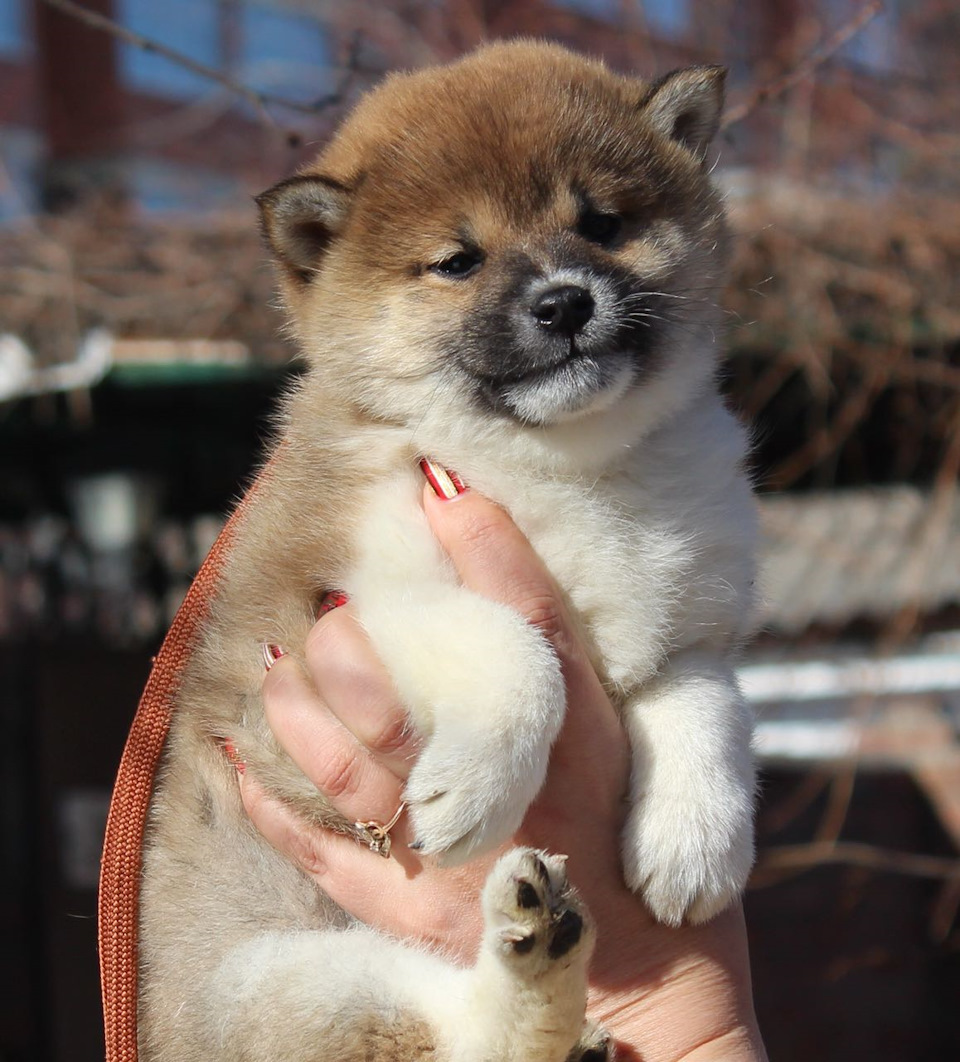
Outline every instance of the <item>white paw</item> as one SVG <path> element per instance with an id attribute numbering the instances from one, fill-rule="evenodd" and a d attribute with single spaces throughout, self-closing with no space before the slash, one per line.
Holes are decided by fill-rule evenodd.
<path id="1" fill-rule="evenodd" d="M 437 855 L 445 866 L 463 862 L 480 851 L 492 849 L 511 837 L 517 831 L 529 806 L 544 783 L 553 733 L 527 734 L 522 741 L 508 734 L 490 734 L 484 726 L 465 728 L 448 725 L 439 727 L 424 749 L 410 775 L 404 793 L 414 837 L 413 846 L 425 854 Z"/>
<path id="2" fill-rule="evenodd" d="M 625 879 L 630 888 L 641 894 L 656 920 L 674 927 L 684 922 L 705 923 L 737 899 L 745 887 L 754 858 L 752 811 L 752 786 L 731 784 L 712 789 L 710 801 L 693 799 L 689 791 L 667 793 L 650 791 L 630 810 L 624 831 L 622 847 Z"/>
<path id="3" fill-rule="evenodd" d="M 517 848 L 506 853 L 495 865 L 485 884 L 482 901 L 487 930 L 487 940 L 500 959 L 528 976 L 536 976 L 559 964 L 559 969 L 569 969 L 573 958 L 579 955 L 585 965 L 594 941 L 593 927 L 576 891 L 568 883 L 564 858 L 525 848 Z"/>
<path id="4" fill-rule="evenodd" d="M 513 834 L 544 781 L 551 746 L 563 724 L 565 691 L 559 660 L 543 634 L 505 606 L 480 598 L 458 587 L 440 588 L 415 608 L 392 607 L 386 624 L 382 601 L 363 618 L 410 714 L 412 726 L 424 737 L 424 748 L 410 774 L 405 791 L 414 843 L 422 852 L 439 856 L 445 863 L 455 863 L 504 842 Z"/>

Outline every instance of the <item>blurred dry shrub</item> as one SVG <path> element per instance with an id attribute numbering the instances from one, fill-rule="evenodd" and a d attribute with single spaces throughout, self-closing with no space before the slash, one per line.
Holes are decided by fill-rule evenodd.
<path id="1" fill-rule="evenodd" d="M 728 385 L 736 405 L 761 426 L 761 482 L 774 489 L 902 479 L 947 483 L 960 458 L 960 14 L 938 0 L 919 0 L 893 18 L 873 0 L 846 0 L 820 5 L 688 1 L 689 27 L 680 36 L 657 34 L 656 4 L 475 0 L 305 3 L 294 6 L 325 21 L 342 55 L 350 98 L 386 69 L 452 57 L 486 38 L 523 33 L 552 37 L 602 55 L 620 69 L 662 70 L 689 62 L 724 61 L 731 65 L 730 118 L 721 138 L 721 179 L 728 182 L 738 250 L 724 302 L 730 312 L 727 341 L 732 353 Z M 35 216 L 0 238 L 0 302 L 4 329 L 21 335 L 44 363 L 70 358 L 85 330 L 104 325 L 120 337 L 241 338 L 264 363 L 282 365 L 291 352 L 278 337 L 280 318 L 270 310 L 272 282 L 251 206 L 248 211 L 213 217 L 152 220 L 106 198 L 68 216 Z M 328 134 L 336 109 L 314 116 L 273 107 L 263 121 L 293 120 L 309 152 Z"/>

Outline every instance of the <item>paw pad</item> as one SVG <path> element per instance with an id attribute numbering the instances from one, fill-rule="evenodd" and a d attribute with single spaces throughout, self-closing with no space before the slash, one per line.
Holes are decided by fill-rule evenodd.
<path id="1" fill-rule="evenodd" d="M 548 948 L 548 954 L 550 958 L 557 959 L 562 957 L 579 942 L 583 927 L 583 919 L 579 913 L 571 909 L 565 909 L 555 923 Z"/>
<path id="2" fill-rule="evenodd" d="M 513 950 L 518 954 L 526 954 L 532 951 L 536 943 L 537 938 L 535 934 L 529 934 L 513 942 Z"/>
<path id="3" fill-rule="evenodd" d="M 541 900 L 535 888 L 529 881 L 521 880 L 518 885 L 517 898 L 517 906 L 524 909 L 532 909 L 541 906 Z"/>

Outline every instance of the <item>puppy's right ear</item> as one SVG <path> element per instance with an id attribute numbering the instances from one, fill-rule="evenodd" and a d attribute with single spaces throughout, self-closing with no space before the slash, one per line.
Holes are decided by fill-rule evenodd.
<path id="1" fill-rule="evenodd" d="M 328 177 L 307 175 L 292 177 L 281 182 L 256 197 L 264 232 L 279 262 L 300 282 L 307 283 L 317 270 L 320 261 L 331 241 L 342 228 L 348 213 L 351 193 L 347 187 Z"/>
<path id="2" fill-rule="evenodd" d="M 668 74 L 651 85 L 641 105 L 648 120 L 656 129 L 681 145 L 703 162 L 710 142 L 718 130 L 723 103 L 726 69 L 716 65 L 680 68 Z"/>

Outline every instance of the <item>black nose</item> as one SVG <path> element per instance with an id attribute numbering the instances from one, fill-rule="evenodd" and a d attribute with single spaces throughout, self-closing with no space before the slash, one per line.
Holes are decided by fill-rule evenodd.
<path id="1" fill-rule="evenodd" d="M 549 289 L 537 297 L 530 307 L 530 311 L 540 327 L 548 332 L 565 334 L 571 337 L 580 331 L 593 316 L 595 305 L 593 297 L 589 291 L 581 287 L 572 285 L 564 285 Z"/>

